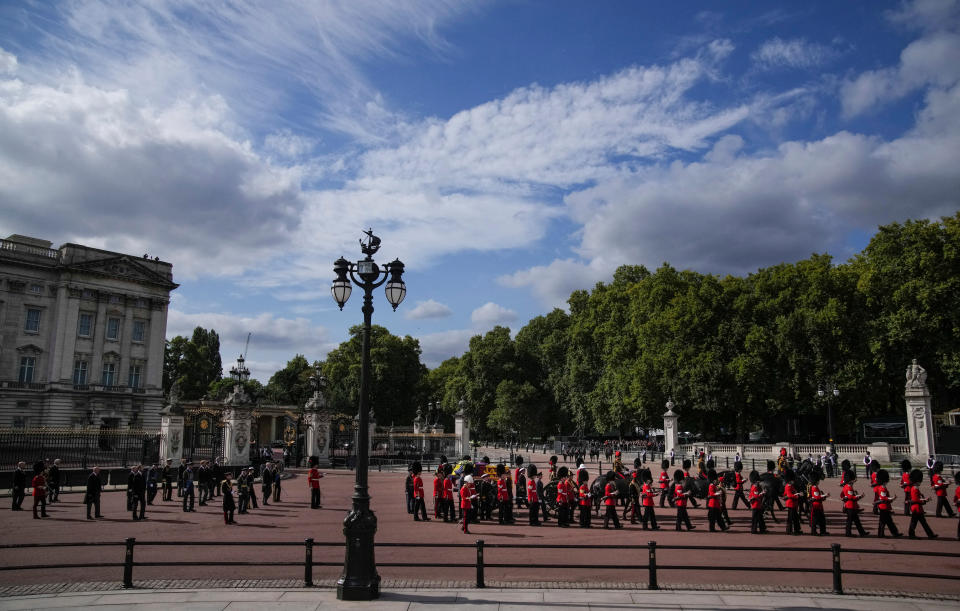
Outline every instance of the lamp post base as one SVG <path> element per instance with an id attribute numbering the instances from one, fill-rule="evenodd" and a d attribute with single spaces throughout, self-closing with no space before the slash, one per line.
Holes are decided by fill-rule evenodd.
<path id="1" fill-rule="evenodd" d="M 354 508 L 344 521 L 343 532 L 346 538 L 346 553 L 344 571 L 337 583 L 337 599 L 349 601 L 365 601 L 379 598 L 380 590 L 380 577 L 376 571 L 374 536 L 377 529 L 377 520 L 373 512 L 368 508 Z"/>

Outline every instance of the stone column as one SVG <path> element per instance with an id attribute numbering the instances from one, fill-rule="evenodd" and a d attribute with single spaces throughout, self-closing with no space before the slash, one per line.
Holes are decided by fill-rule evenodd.
<path id="1" fill-rule="evenodd" d="M 372 409 L 368 412 L 368 456 L 371 456 L 374 450 L 374 438 L 376 427 L 376 422 L 374 413 Z"/>
<path id="2" fill-rule="evenodd" d="M 666 404 L 667 412 L 663 414 L 664 424 L 664 454 L 668 456 L 671 450 L 676 450 L 679 444 L 678 429 L 678 420 L 679 416 L 673 410 L 675 405 L 670 398 Z"/>
<path id="3" fill-rule="evenodd" d="M 329 438 L 330 416 L 325 407 L 325 400 L 321 392 L 316 390 L 305 406 L 306 436 L 306 457 L 317 456 L 321 465 L 328 465 L 330 457 L 329 446 Z"/>
<path id="4" fill-rule="evenodd" d="M 455 427 L 457 460 L 465 455 L 471 454 L 470 435 L 470 426 L 469 417 L 466 411 L 466 403 L 463 398 L 459 403 L 459 409 L 455 416 Z"/>
<path id="5" fill-rule="evenodd" d="M 245 392 L 242 385 L 237 384 L 224 401 L 224 418 L 226 425 L 224 449 L 224 464 L 228 466 L 247 466 L 250 462 L 249 453 L 250 449 L 252 400 Z"/>
<path id="6" fill-rule="evenodd" d="M 907 367 L 905 397 L 911 454 L 915 457 L 925 459 L 929 456 L 935 454 L 935 445 L 930 393 L 926 384 L 927 372 L 913 359 L 911 366 Z"/>

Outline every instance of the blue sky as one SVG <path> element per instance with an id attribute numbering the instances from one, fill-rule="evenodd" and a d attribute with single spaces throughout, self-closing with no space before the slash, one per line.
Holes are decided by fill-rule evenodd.
<path id="1" fill-rule="evenodd" d="M 564 305 L 570 291 L 607 280 L 621 264 L 672 265 L 716 274 L 741 273 L 826 251 L 843 261 L 862 248 L 880 223 L 954 214 L 960 191 L 960 7 L 956 1 L 878 2 L 609 2 L 439 1 L 219 2 L 196 0 L 32 2 L 11 0 L 0 5 L 0 234 L 23 233 L 60 243 L 72 241 L 171 261 L 179 287 L 171 304 L 168 335 L 187 334 L 198 324 L 220 332 L 225 363 L 233 360 L 252 332 L 248 363 L 263 382 L 297 352 L 321 360 L 361 319 L 357 294 L 341 313 L 328 295 L 333 260 L 359 257 L 361 230 L 371 226 L 382 239 L 381 263 L 398 257 L 407 264 L 408 299 L 394 314 L 378 290 L 374 320 L 394 332 L 419 337 L 428 366 L 463 352 L 470 336 L 502 323 L 516 330 L 532 317 Z"/>

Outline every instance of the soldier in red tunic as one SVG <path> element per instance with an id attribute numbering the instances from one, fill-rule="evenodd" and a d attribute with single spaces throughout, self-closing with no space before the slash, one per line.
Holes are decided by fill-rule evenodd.
<path id="1" fill-rule="evenodd" d="M 764 497 L 766 493 L 760 485 L 760 474 L 754 469 L 749 475 L 749 480 L 751 483 L 751 488 L 749 494 L 749 501 L 752 512 L 751 531 L 752 534 L 762 534 L 766 532 L 766 528 L 765 521 L 763 516 L 765 504 Z"/>
<path id="2" fill-rule="evenodd" d="M 910 461 L 905 459 L 901 463 L 901 477 L 900 486 L 904 494 L 904 516 L 910 516 L 910 489 L 912 485 L 910 481 L 910 472 L 912 468 Z"/>
<path id="3" fill-rule="evenodd" d="M 603 499 L 605 507 L 604 526 L 605 530 L 609 528 L 609 522 L 612 518 L 616 530 L 622 528 L 617 516 L 616 507 L 617 499 L 619 492 L 614 481 L 618 475 L 613 471 L 609 471 L 606 476 L 606 484 L 604 490 L 604 495 Z"/>
<path id="4" fill-rule="evenodd" d="M 861 510 L 857 501 L 864 497 L 854 489 L 853 485 L 857 478 L 855 471 L 849 470 L 844 473 L 843 478 L 845 483 L 841 493 L 841 498 L 844 503 L 844 510 L 846 513 L 846 520 L 845 533 L 847 537 L 852 537 L 852 527 L 856 526 L 859 534 L 862 538 L 868 536 L 860 521 L 859 514 Z"/>
<path id="5" fill-rule="evenodd" d="M 508 473 L 503 464 L 498 464 L 496 468 L 498 476 L 497 485 L 498 515 L 498 520 L 499 524 L 503 524 L 512 523 L 510 492 L 509 494 L 510 485 Z"/>
<path id="6" fill-rule="evenodd" d="M 411 471 L 413 478 L 413 487 L 414 507 L 413 516 L 415 521 L 431 521 L 427 516 L 425 505 L 424 486 L 421 476 L 422 470 L 422 464 L 418 461 L 414 461 L 411 466 Z"/>
<path id="7" fill-rule="evenodd" d="M 795 484 L 796 477 L 794 471 L 788 467 L 783 470 L 783 477 L 785 481 L 784 494 L 785 505 L 787 509 L 786 530 L 787 535 L 802 535 L 801 530 L 798 507 L 800 499 L 800 495 L 797 490 Z"/>
<path id="8" fill-rule="evenodd" d="M 472 505 L 472 501 L 478 497 L 474 487 L 472 474 L 464 477 L 463 484 L 460 489 L 460 497 L 461 501 L 460 505 L 462 514 L 462 530 L 464 534 L 469 534 L 468 527 Z"/>
<path id="9" fill-rule="evenodd" d="M 728 530 L 721 515 L 721 492 L 716 471 L 711 469 L 706 472 L 708 482 L 707 501 L 709 530 L 714 533 L 718 524 L 722 531 Z"/>
<path id="10" fill-rule="evenodd" d="M 591 499 L 592 495 L 587 481 L 583 481 L 580 485 L 579 490 L 579 497 L 580 517 L 579 522 L 581 528 L 591 528 Z"/>
<path id="11" fill-rule="evenodd" d="M 911 489 L 910 493 L 911 497 L 911 520 L 908 531 L 909 538 L 913 539 L 917 538 L 915 532 L 917 524 L 920 524 L 929 538 L 937 538 L 938 535 L 934 534 L 925 520 L 924 509 L 923 505 L 929 500 L 922 495 L 918 486 L 922 483 L 923 475 L 919 469 L 913 469 L 910 474 Z"/>
<path id="12" fill-rule="evenodd" d="M 816 535 L 827 535 L 825 515 L 823 501 L 830 496 L 822 491 L 819 485 L 820 477 L 818 471 L 813 469 L 808 476 L 811 483 L 810 490 L 810 522 L 811 534 Z"/>
<path id="13" fill-rule="evenodd" d="M 439 463 L 434 475 L 433 486 L 434 510 L 434 518 L 438 520 L 443 510 L 444 499 L 443 494 L 443 481 L 444 477 L 443 472 L 443 463 Z"/>
<path id="14" fill-rule="evenodd" d="M 659 477 L 660 497 L 660 507 L 664 508 L 664 503 L 669 500 L 671 507 L 673 504 L 672 499 L 668 498 L 672 496 L 667 492 L 670 484 L 670 478 L 667 472 L 670 464 L 668 459 L 664 459 L 661 464 L 662 470 Z"/>
<path id="15" fill-rule="evenodd" d="M 685 524 L 688 531 L 694 529 L 689 519 L 686 508 L 686 504 L 690 493 L 685 490 L 684 479 L 684 472 L 680 470 L 676 470 L 674 474 L 674 501 L 677 511 L 676 526 L 676 530 L 680 532 L 682 524 Z"/>
<path id="16" fill-rule="evenodd" d="M 45 468 L 43 462 L 37 462 L 34 466 L 33 470 L 35 475 L 32 479 L 31 485 L 33 489 L 33 519 L 39 519 L 42 517 L 49 517 L 46 511 L 46 480 L 43 474 Z M 39 505 L 41 512 L 39 516 L 37 511 Z"/>
<path id="17" fill-rule="evenodd" d="M 886 486 L 889 481 L 889 473 L 883 469 L 879 469 L 876 473 L 877 486 L 875 488 L 877 499 L 876 503 L 879 517 L 878 537 L 883 538 L 885 535 L 885 528 L 889 528 L 891 534 L 895 537 L 903 536 L 898 530 L 892 519 L 892 513 L 893 507 L 892 502 L 897 496 L 891 496 Z"/>
<path id="18" fill-rule="evenodd" d="M 307 479 L 311 497 L 311 509 L 317 509 L 321 508 L 321 498 L 319 480 L 323 475 L 318 468 L 319 461 L 317 456 L 311 456 L 309 459 L 310 468 Z"/>
<path id="19" fill-rule="evenodd" d="M 641 490 L 643 513 L 641 520 L 643 530 L 648 530 L 648 523 L 651 530 L 659 530 L 656 519 L 654 508 L 654 499 L 658 492 L 653 488 L 652 475 L 649 469 L 644 469 L 641 475 L 643 482 Z"/>
<path id="20" fill-rule="evenodd" d="M 940 512 L 945 511 L 949 518 L 953 518 L 953 511 L 947 500 L 947 492 L 949 484 L 946 478 L 942 476 L 943 466 L 941 461 L 936 461 L 933 470 L 933 474 L 931 479 L 933 489 L 937 498 L 936 517 L 942 517 Z"/>
<path id="21" fill-rule="evenodd" d="M 443 495 L 444 502 L 443 504 L 444 522 L 456 522 L 456 513 L 454 507 L 453 480 L 452 471 L 452 465 L 448 464 L 444 466 Z"/>
<path id="22" fill-rule="evenodd" d="M 526 498 L 529 510 L 529 524 L 532 526 L 540 526 L 539 515 L 539 510 L 540 506 L 539 499 L 537 492 L 537 483 L 535 478 L 537 471 L 535 465 L 529 464 L 525 473 L 527 481 L 526 486 Z"/>
<path id="23" fill-rule="evenodd" d="M 562 465 L 556 472 L 559 479 L 557 483 L 556 492 L 557 522 L 558 527 L 568 528 L 572 516 L 568 516 L 568 497 L 569 493 L 567 477 L 568 475 L 568 468 Z"/>
<path id="24" fill-rule="evenodd" d="M 955 491 L 954 497 L 953 501 L 958 510 L 958 516 L 960 516 L 960 486 L 958 486 Z M 960 541 L 960 520 L 958 520 L 958 528 L 957 537 Z"/>

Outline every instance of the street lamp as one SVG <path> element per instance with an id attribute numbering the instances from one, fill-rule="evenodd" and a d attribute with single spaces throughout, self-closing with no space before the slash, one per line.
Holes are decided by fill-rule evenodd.
<path id="1" fill-rule="evenodd" d="M 828 414 L 828 431 L 829 443 L 833 444 L 834 440 L 832 410 L 832 402 L 839 397 L 840 391 L 830 380 L 825 383 L 819 384 L 817 394 L 820 399 L 826 401 Z"/>
<path id="2" fill-rule="evenodd" d="M 339 258 L 334 264 L 335 277 L 331 289 L 332 296 L 341 310 L 352 293 L 351 281 L 364 291 L 363 309 L 364 321 L 362 332 L 362 359 L 358 421 L 357 463 L 355 484 L 351 511 L 345 519 L 343 531 L 346 538 L 346 548 L 344 569 L 337 586 L 337 599 L 342 600 L 372 600 L 379 597 L 380 578 L 376 569 L 374 553 L 374 536 L 377 529 L 377 518 L 371 510 L 367 484 L 369 432 L 370 340 L 373 308 L 372 291 L 385 283 L 385 295 L 394 312 L 406 296 L 406 288 L 402 278 L 404 266 L 398 259 L 381 267 L 372 258 L 379 248 L 380 240 L 371 230 L 364 232 L 368 238 L 365 244 L 361 239 L 361 250 L 365 258 L 355 263 Z"/>
<path id="3" fill-rule="evenodd" d="M 249 378 L 250 372 L 244 365 L 245 361 L 243 355 L 240 355 L 235 366 L 230 371 L 231 377 L 238 383 L 242 384 Z"/>

